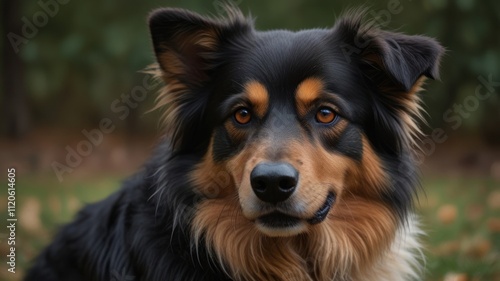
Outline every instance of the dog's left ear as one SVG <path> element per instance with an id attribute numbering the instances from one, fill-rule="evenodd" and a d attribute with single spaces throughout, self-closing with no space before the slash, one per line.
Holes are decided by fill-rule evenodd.
<path id="1" fill-rule="evenodd" d="M 365 51 L 363 55 L 363 59 L 374 67 L 385 71 L 386 79 L 390 78 L 396 83 L 400 85 L 405 92 L 410 91 L 419 79 L 423 76 L 433 79 L 439 79 L 439 66 L 440 58 L 444 51 L 440 44 L 433 39 L 428 37 L 416 35 L 412 36 L 396 33 L 383 31 L 379 31 L 372 39 L 373 41 Z"/>
<path id="2" fill-rule="evenodd" d="M 444 48 L 434 39 L 423 36 L 412 36 L 380 30 L 371 23 L 363 21 L 364 13 L 355 11 L 340 19 L 333 28 L 332 33 L 347 62 L 356 66 L 367 80 L 376 93 L 371 96 L 373 117 L 369 122 L 373 122 L 371 129 L 373 134 L 385 136 L 384 142 L 379 145 L 386 151 L 399 152 L 402 147 L 416 143 L 416 137 L 421 133 L 414 118 L 421 118 L 419 98 L 416 94 L 420 89 L 424 77 L 439 79 L 439 67 L 440 59 L 444 52 Z"/>
<path id="3" fill-rule="evenodd" d="M 366 73 L 378 86 L 383 88 L 388 87 L 395 90 L 397 89 L 406 92 L 410 91 L 420 77 L 424 76 L 434 79 L 439 79 L 439 64 L 441 56 L 444 52 L 444 48 L 435 40 L 429 37 L 416 35 L 412 36 L 398 33 L 384 31 L 370 26 L 370 22 L 363 23 L 363 14 L 358 14 L 342 18 L 334 27 L 334 32 L 343 40 L 341 48 L 343 53 L 347 58 L 350 63 L 353 60 L 362 64 L 363 69 Z"/>

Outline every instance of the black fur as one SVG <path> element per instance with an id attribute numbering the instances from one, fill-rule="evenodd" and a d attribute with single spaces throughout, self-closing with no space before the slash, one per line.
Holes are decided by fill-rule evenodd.
<path id="1" fill-rule="evenodd" d="M 417 176 L 411 155 L 411 145 L 398 114 L 406 110 L 398 101 L 422 75 L 437 79 L 439 58 L 443 50 L 433 39 L 420 36 L 410 36 L 382 31 L 362 24 L 361 15 L 348 13 L 333 29 L 319 29 L 296 32 L 284 31 L 259 32 L 254 30 L 252 22 L 233 10 L 231 20 L 208 19 L 187 11 L 178 9 L 161 9 L 151 15 L 150 26 L 154 48 L 164 74 L 183 83 L 188 89 L 174 106 L 181 108 L 174 123 L 166 124 L 173 133 L 166 137 L 144 169 L 123 184 L 123 188 L 103 201 L 86 206 L 72 222 L 61 229 L 50 246 L 41 253 L 26 276 L 25 281 L 97 280 L 101 281 L 142 280 L 146 281 L 233 280 L 223 272 L 219 263 L 202 246 L 197 253 L 193 246 L 190 225 L 197 204 L 204 199 L 192 186 L 188 176 L 207 150 L 211 134 L 215 132 L 214 150 L 217 161 L 222 161 L 237 152 L 241 147 L 231 139 L 221 125 L 228 112 L 223 112 L 224 101 L 241 92 L 244 82 L 252 79 L 261 81 L 272 94 L 270 104 L 280 104 L 280 108 L 272 108 L 270 112 L 285 112 L 283 116 L 265 116 L 278 120 L 268 130 L 283 130 L 284 134 L 291 134 L 299 122 L 295 119 L 293 99 L 289 97 L 301 81 L 312 76 L 321 77 L 330 91 L 341 97 L 339 116 L 352 123 L 338 140 L 324 140 L 324 144 L 356 160 L 362 158 L 361 131 L 365 134 L 383 161 L 392 181 L 387 193 L 383 196 L 403 219 L 411 203 L 417 180 Z M 216 47 L 211 48 L 189 45 L 189 34 L 215 30 Z M 161 60 L 161 54 L 167 51 L 174 52 L 184 64 L 184 72 L 175 74 L 168 74 L 167 62 Z M 366 44 L 358 46 L 361 37 Z M 312 135 L 315 129 L 306 129 Z M 353 49 L 345 51 L 346 46 Z"/>
<path id="2" fill-rule="evenodd" d="M 326 146 L 336 152 L 340 153 L 349 157 L 355 160 L 360 161 L 362 158 L 363 152 L 363 148 L 361 134 L 359 130 L 353 125 L 348 125 L 344 130 L 339 138 L 333 139 L 334 140 L 328 139 L 324 140 Z"/>

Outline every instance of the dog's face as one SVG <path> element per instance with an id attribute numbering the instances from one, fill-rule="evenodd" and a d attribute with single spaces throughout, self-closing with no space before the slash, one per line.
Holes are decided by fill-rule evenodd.
<path id="1" fill-rule="evenodd" d="M 252 22 L 233 11 L 229 20 L 211 20 L 183 10 L 165 9 L 152 14 L 150 24 L 153 41 L 162 76 L 167 84 L 159 103 L 167 107 L 166 121 L 173 148 L 180 154 L 201 153 L 201 159 L 191 174 L 196 191 L 208 199 L 198 209 L 214 215 L 203 214 L 199 224 L 221 223 L 221 217 L 231 217 L 227 224 L 240 224 L 269 236 L 295 236 L 300 233 L 314 232 L 320 226 L 349 235 L 349 228 L 369 232 L 370 223 L 381 225 L 380 236 L 393 235 L 398 220 L 410 205 L 415 182 L 411 154 L 414 138 L 418 131 L 413 120 L 420 115 L 417 93 L 424 76 L 435 78 L 442 48 L 430 38 L 385 32 L 361 23 L 359 15 L 349 16 L 337 22 L 334 28 L 295 32 L 283 31 L 258 32 L 253 29 Z"/>
<path id="2" fill-rule="evenodd" d="M 344 186 L 345 176 L 350 166 L 362 157 L 362 140 L 360 132 L 342 117 L 338 101 L 340 97 L 327 88 L 325 78 L 315 75 L 294 83 L 290 76 L 295 74 L 285 70 L 282 79 L 276 79 L 276 84 L 266 84 L 252 77 L 248 81 L 243 83 L 242 92 L 227 99 L 226 120 L 214 133 L 212 156 L 217 160 L 223 161 L 234 182 L 243 216 L 254 222 L 258 229 L 269 236 L 283 236 L 294 235 L 306 230 L 309 225 L 319 223 L 325 219 L 337 196 L 341 193 Z M 349 135 L 352 139 L 343 137 Z M 284 69 L 290 68 L 285 64 Z"/>
<path id="3" fill-rule="evenodd" d="M 357 90 L 341 89 L 344 74 L 335 74 L 336 69 L 335 56 L 329 58 L 331 63 L 321 62 L 321 57 L 314 58 L 310 50 L 299 44 L 289 46 L 286 41 L 305 41 L 310 34 L 299 35 L 290 33 L 285 40 L 278 40 L 270 49 L 258 51 L 269 55 L 242 54 L 251 58 L 250 62 L 259 65 L 268 65 L 267 69 L 256 68 L 248 71 L 246 77 L 230 77 L 235 81 L 239 78 L 237 90 L 223 101 L 221 109 L 223 122 L 214 130 L 210 154 L 214 162 L 223 165 L 226 171 L 231 174 L 243 216 L 254 223 L 259 230 L 270 236 L 284 236 L 295 235 L 324 220 L 337 199 L 348 185 L 349 177 L 353 177 L 363 165 L 372 165 L 374 176 L 364 175 L 381 187 L 384 176 L 368 143 L 364 144 L 364 132 L 358 121 L 350 118 L 349 98 L 336 93 L 343 92 L 351 94 Z M 327 45 L 322 46 L 321 40 L 309 44 L 318 44 L 318 54 L 325 56 L 328 52 Z M 261 43 L 272 42 L 272 36 L 266 36 Z"/>

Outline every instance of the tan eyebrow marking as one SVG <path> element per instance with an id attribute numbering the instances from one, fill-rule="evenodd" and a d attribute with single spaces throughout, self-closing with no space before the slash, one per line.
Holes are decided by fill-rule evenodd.
<path id="1" fill-rule="evenodd" d="M 296 93 L 296 105 L 299 116 L 304 116 L 306 113 L 308 108 L 314 100 L 316 100 L 322 92 L 324 88 L 323 82 L 318 78 L 307 78 L 300 83 L 297 88 Z"/>
<path id="2" fill-rule="evenodd" d="M 252 104 L 255 112 L 259 118 L 264 117 L 266 113 L 268 108 L 269 98 L 268 92 L 264 85 L 257 81 L 251 81 L 246 83 L 244 89 L 245 93 L 249 100 Z"/>

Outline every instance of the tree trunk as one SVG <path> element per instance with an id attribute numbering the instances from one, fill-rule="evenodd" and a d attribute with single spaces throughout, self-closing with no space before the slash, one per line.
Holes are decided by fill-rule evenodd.
<path id="1" fill-rule="evenodd" d="M 29 114 L 26 102 L 26 93 L 23 72 L 24 65 L 20 57 L 20 53 L 15 51 L 14 47 L 9 40 L 7 36 L 3 37 L 4 42 L 2 50 L 2 73 L 3 109 L 3 121 L 2 129 L 8 137 L 19 138 L 28 131 L 29 123 Z M 12 32 L 22 37 L 21 26 L 20 5 L 19 1 L 13 0 L 3 0 L 1 5 L 2 21 L 2 25 L 5 29 L 2 33 L 6 35 Z"/>

